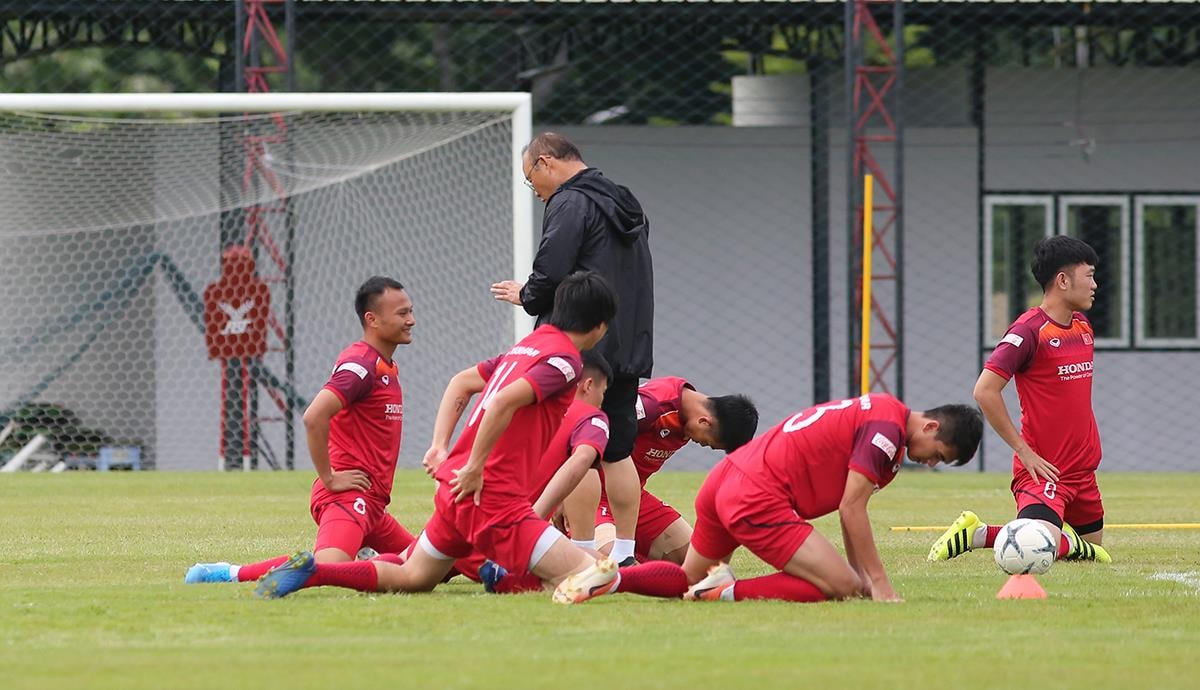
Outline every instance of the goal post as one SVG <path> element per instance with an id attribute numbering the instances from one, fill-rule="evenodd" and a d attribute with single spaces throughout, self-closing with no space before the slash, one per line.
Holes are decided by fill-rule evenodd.
<path id="1" fill-rule="evenodd" d="M 531 94 L 524 92 L 438 93 L 358 93 L 354 92 L 294 93 L 166 93 L 144 94 L 84 93 L 0 94 L 0 111 L 17 111 L 55 113 L 137 112 L 150 113 L 265 113 L 286 111 L 333 112 L 369 112 L 407 110 L 422 112 L 506 111 L 511 113 L 512 167 L 512 185 L 513 277 L 519 281 L 528 276 L 534 255 L 533 214 L 532 198 L 524 182 L 522 151 L 532 137 L 532 109 Z M 531 332 L 533 321 L 520 310 L 514 310 L 514 341 Z"/>
<path id="2" fill-rule="evenodd" d="M 454 371 L 497 352 L 530 331 L 533 322 L 521 309 L 495 303 L 487 289 L 491 280 L 527 277 L 534 252 L 532 193 L 525 187 L 521 151 L 532 136 L 529 93 L 332 93 L 190 94 L 0 94 L 0 286 L 7 295 L 0 316 L 0 425 L 55 409 L 71 418 L 51 441 L 62 456 L 93 456 L 101 444 L 141 446 L 144 467 L 209 469 L 213 452 L 237 434 L 215 429 L 230 417 L 216 401 L 233 395 L 244 410 L 246 454 L 279 456 L 284 433 L 254 426 L 303 405 L 321 385 L 339 349 L 360 335 L 352 304 L 355 287 L 372 273 L 400 278 L 413 296 L 417 317 L 414 344 L 396 351 L 407 403 L 401 461 L 412 465 L 424 451 L 441 387 Z M 260 329 L 267 343 L 231 359 L 205 356 L 208 290 L 219 282 L 236 244 L 252 259 L 261 300 L 273 308 Z M 258 337 L 244 322 L 246 305 L 226 305 L 218 316 L 238 337 Z M 308 465 L 301 443 L 297 466 Z"/>

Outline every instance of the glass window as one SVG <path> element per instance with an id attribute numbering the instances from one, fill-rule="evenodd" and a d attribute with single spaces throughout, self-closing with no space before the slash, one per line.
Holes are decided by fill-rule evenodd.
<path id="1" fill-rule="evenodd" d="M 1128 201 L 1126 197 L 1105 197 L 1065 196 L 1060 199 L 1060 233 L 1083 240 L 1094 248 L 1099 258 L 1096 274 L 1097 290 L 1095 303 L 1087 315 L 1096 334 L 1098 345 L 1120 346 L 1130 344 L 1126 327 L 1129 306 L 1128 253 Z"/>
<path id="2" fill-rule="evenodd" d="M 1051 233 L 1051 197 L 991 197 L 986 202 L 986 247 L 985 280 L 989 287 L 985 307 L 988 332 L 984 347 L 995 345 L 1018 315 L 1042 301 L 1042 291 L 1030 271 L 1033 249 L 1037 242 Z"/>
<path id="3" fill-rule="evenodd" d="M 1197 269 L 1198 209 L 1200 199 L 1181 197 L 1139 197 L 1136 220 L 1139 278 L 1137 301 L 1139 342 L 1154 346 L 1195 346 L 1200 338 L 1198 331 Z"/>

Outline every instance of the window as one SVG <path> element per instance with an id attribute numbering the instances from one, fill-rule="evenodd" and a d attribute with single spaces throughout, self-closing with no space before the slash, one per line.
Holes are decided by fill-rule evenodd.
<path id="1" fill-rule="evenodd" d="M 1200 197 L 1145 196 L 1137 198 L 1135 209 L 1135 257 L 1139 269 L 1135 295 L 1137 344 L 1156 347 L 1194 347 L 1200 345 L 1200 302 L 1197 298 L 1198 255 L 1197 251 Z"/>
<path id="2" fill-rule="evenodd" d="M 1023 194 L 990 194 L 984 197 L 984 330 L 982 347 L 992 349 L 1014 319 L 1042 301 L 1042 291 L 1031 276 L 1029 268 L 1034 246 L 1041 238 L 1062 233 L 1086 241 L 1098 254 L 1096 302 L 1087 314 L 1095 331 L 1098 348 L 1200 348 L 1200 194 L 1123 194 L 1027 193 Z"/>
<path id="3" fill-rule="evenodd" d="M 1098 346 L 1128 346 L 1130 341 L 1128 330 L 1129 296 L 1129 249 L 1128 196 L 1064 196 L 1059 198 L 1059 217 L 1058 232 L 1084 241 L 1094 248 L 1099 258 L 1096 274 L 1098 286 L 1094 305 L 1087 314 L 1095 332 Z"/>
<path id="4" fill-rule="evenodd" d="M 990 197 L 985 203 L 985 283 L 989 288 L 984 307 L 986 328 L 984 347 L 994 346 L 1004 334 L 1010 324 L 1024 311 L 1042 302 L 1042 290 L 1030 272 L 1033 249 L 1037 242 L 1052 233 L 1052 196 L 1013 197 Z"/>

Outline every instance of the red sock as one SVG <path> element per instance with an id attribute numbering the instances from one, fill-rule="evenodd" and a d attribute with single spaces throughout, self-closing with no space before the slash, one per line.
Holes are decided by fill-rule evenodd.
<path id="1" fill-rule="evenodd" d="M 1070 553 L 1072 549 L 1071 543 L 1065 533 L 1060 533 L 1060 542 L 1057 554 L 1056 555 L 1056 560 L 1064 557 Z"/>
<path id="2" fill-rule="evenodd" d="M 686 575 L 681 567 L 673 563 L 665 561 L 651 561 L 639 565 L 623 568 L 619 571 L 620 581 L 615 591 L 664 598 L 680 598 L 686 592 L 688 587 Z"/>
<path id="3" fill-rule="evenodd" d="M 985 547 L 994 547 L 997 537 L 1003 526 L 1001 525 L 987 525 L 986 528 Z"/>
<path id="4" fill-rule="evenodd" d="M 287 561 L 290 557 L 285 555 L 257 563 L 240 566 L 237 578 L 238 582 L 256 581 L 259 579 L 271 569 Z"/>
<path id="5" fill-rule="evenodd" d="M 401 565 L 406 561 L 405 557 L 400 554 L 390 553 L 383 553 L 370 560 L 377 561 L 381 561 L 397 565 Z"/>
<path id="6" fill-rule="evenodd" d="M 351 562 L 317 564 L 315 571 L 304 584 L 304 588 L 323 586 L 335 586 L 353 589 L 365 592 L 375 592 L 378 588 L 378 576 L 375 564 L 371 561 L 355 561 Z"/>
<path id="7" fill-rule="evenodd" d="M 806 580 L 781 572 L 775 574 L 737 581 L 733 587 L 735 601 L 758 599 L 768 599 L 798 602 L 818 602 L 826 600 L 826 596 L 814 585 Z"/>
<path id="8" fill-rule="evenodd" d="M 498 594 L 515 594 L 528 592 L 543 591 L 543 584 L 542 579 L 532 573 L 527 572 L 525 573 L 508 573 L 497 581 L 494 588 L 494 592 Z"/>

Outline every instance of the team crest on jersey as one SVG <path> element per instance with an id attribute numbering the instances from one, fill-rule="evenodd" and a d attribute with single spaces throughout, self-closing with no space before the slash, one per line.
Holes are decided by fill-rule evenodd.
<path id="1" fill-rule="evenodd" d="M 1084 332 L 1082 335 L 1082 340 L 1085 345 L 1093 345 L 1094 343 L 1092 335 L 1088 333 Z"/>

